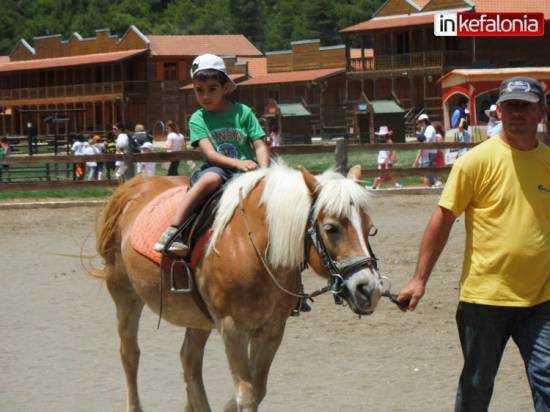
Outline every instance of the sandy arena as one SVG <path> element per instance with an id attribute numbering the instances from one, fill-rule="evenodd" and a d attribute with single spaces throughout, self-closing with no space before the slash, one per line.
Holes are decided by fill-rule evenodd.
<path id="1" fill-rule="evenodd" d="M 94 208 L 0 210 L 1 278 L 4 286 L 0 289 L 1 328 L 0 381 L 0 410 L 6 412 L 125 411 L 125 382 L 119 358 L 114 306 L 104 284 L 85 275 L 79 259 L 58 254 L 78 255 L 84 242 L 83 255 L 94 254 Z M 427 293 L 416 312 L 403 314 L 387 300 L 382 301 L 374 315 L 359 319 L 346 307 L 335 306 L 330 295 L 317 298 L 312 313 L 289 319 L 284 340 L 272 367 L 267 396 L 260 407 L 261 411 L 451 411 L 462 360 L 454 319 L 457 297 L 457 282 L 462 259 L 464 232 L 462 218 L 453 230 L 450 241 L 434 271 Z M 371 242 L 381 261 L 381 272 L 392 278 L 396 292 L 412 274 L 422 231 L 438 199 L 435 195 L 374 197 L 370 212 L 380 232 Z M 183 411 L 186 397 L 182 380 L 179 352 L 185 331 L 164 322 L 156 330 L 157 318 L 145 308 L 140 330 L 141 362 L 139 379 L 141 399 L 145 411 Z M 496 382 L 491 411 L 524 411 L 533 410 L 522 361 L 515 346 L 509 343 Z M 213 411 L 220 411 L 232 393 L 232 385 L 219 336 L 214 332 L 207 346 L 204 367 L 205 383 Z M 322 279 L 307 273 L 306 290 L 324 285 Z"/>

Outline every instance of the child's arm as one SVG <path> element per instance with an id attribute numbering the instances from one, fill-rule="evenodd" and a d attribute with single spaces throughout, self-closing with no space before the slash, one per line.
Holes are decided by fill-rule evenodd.
<path id="1" fill-rule="evenodd" d="M 200 148 L 206 159 L 210 164 L 224 168 L 233 169 L 237 169 L 244 172 L 253 170 L 257 168 L 257 164 L 253 161 L 249 160 L 242 160 L 230 158 L 221 154 L 217 152 L 212 144 L 208 138 L 201 138 L 198 142 Z"/>
<path id="2" fill-rule="evenodd" d="M 255 151 L 256 157 L 260 166 L 265 168 L 269 167 L 270 161 L 270 150 L 268 146 L 263 139 L 258 139 L 253 142 L 254 147 Z"/>

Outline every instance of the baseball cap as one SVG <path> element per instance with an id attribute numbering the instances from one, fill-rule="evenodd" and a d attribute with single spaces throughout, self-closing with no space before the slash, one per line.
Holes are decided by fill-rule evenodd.
<path id="1" fill-rule="evenodd" d="M 500 86 L 499 97 L 497 103 L 513 100 L 517 100 L 526 101 L 532 103 L 537 103 L 543 99 L 543 89 L 540 83 L 534 78 L 517 76 L 503 81 Z"/>
<path id="2" fill-rule="evenodd" d="M 154 146 L 153 143 L 149 142 L 145 142 L 140 148 L 142 149 L 146 149 L 153 150 Z"/>
<path id="3" fill-rule="evenodd" d="M 417 122 L 419 122 L 423 120 L 429 120 L 429 116 L 425 113 L 421 114 L 417 119 Z"/>
<path id="4" fill-rule="evenodd" d="M 213 69 L 222 72 L 227 77 L 228 81 L 229 91 L 231 92 L 236 89 L 236 85 L 233 80 L 229 76 L 225 64 L 222 58 L 212 54 L 204 54 L 197 57 L 193 62 L 191 68 L 191 78 L 194 78 L 195 74 L 200 71 L 205 70 Z"/>

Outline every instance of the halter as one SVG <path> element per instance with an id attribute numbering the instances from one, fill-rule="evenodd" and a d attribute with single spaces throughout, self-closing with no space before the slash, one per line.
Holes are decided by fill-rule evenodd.
<path id="1" fill-rule="evenodd" d="M 314 203 L 311 207 L 308 219 L 308 225 L 306 231 L 304 250 L 305 254 L 304 263 L 304 269 L 307 265 L 308 259 L 309 242 L 313 246 L 321 258 L 323 266 L 329 273 L 329 281 L 327 287 L 323 288 L 323 293 L 329 290 L 332 292 L 336 304 L 342 304 L 345 291 L 344 284 L 346 280 L 359 271 L 367 268 L 376 274 L 382 284 L 386 278 L 380 275 L 378 268 L 377 259 L 368 241 L 366 242 L 369 256 L 359 256 L 338 261 L 335 260 L 330 256 L 320 233 L 319 226 L 314 216 L 314 212 L 316 204 Z M 376 228 L 372 233 L 370 231 L 368 236 L 374 236 L 378 233 Z M 313 294 L 304 297 L 310 298 Z"/>

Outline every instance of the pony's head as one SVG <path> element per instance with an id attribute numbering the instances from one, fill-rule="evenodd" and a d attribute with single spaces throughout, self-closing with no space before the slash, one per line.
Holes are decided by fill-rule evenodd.
<path id="1" fill-rule="evenodd" d="M 383 285 L 377 269 L 376 259 L 370 247 L 368 237 L 373 224 L 367 212 L 368 192 L 356 181 L 360 179 L 361 169 L 356 165 L 348 174 L 347 178 L 334 172 L 326 172 L 316 178 L 304 169 L 300 170 L 313 202 L 312 203 L 306 236 L 306 251 L 307 261 L 318 274 L 329 277 L 331 288 L 337 302 L 344 299 L 356 314 L 369 314 L 373 313 L 383 292 Z"/>
<path id="2" fill-rule="evenodd" d="M 359 165 L 352 168 L 347 178 L 337 173 L 329 171 L 316 177 L 304 169 L 297 171 L 275 161 L 269 169 L 261 169 L 243 174 L 228 184 L 220 202 L 207 255 L 215 248 L 215 244 L 225 231 L 241 199 L 245 199 L 261 181 L 262 192 L 260 204 L 250 205 L 260 213 L 265 213 L 268 235 L 265 255 L 270 267 L 282 273 L 299 273 L 305 261 L 320 275 L 329 278 L 329 284 L 337 302 L 346 301 L 354 312 L 360 314 L 372 314 L 382 293 L 383 285 L 377 270 L 376 260 L 369 246 L 368 239 L 369 230 L 372 226 L 367 210 L 368 192 L 358 182 L 361 172 Z M 250 214 L 256 213 L 251 209 Z"/>

